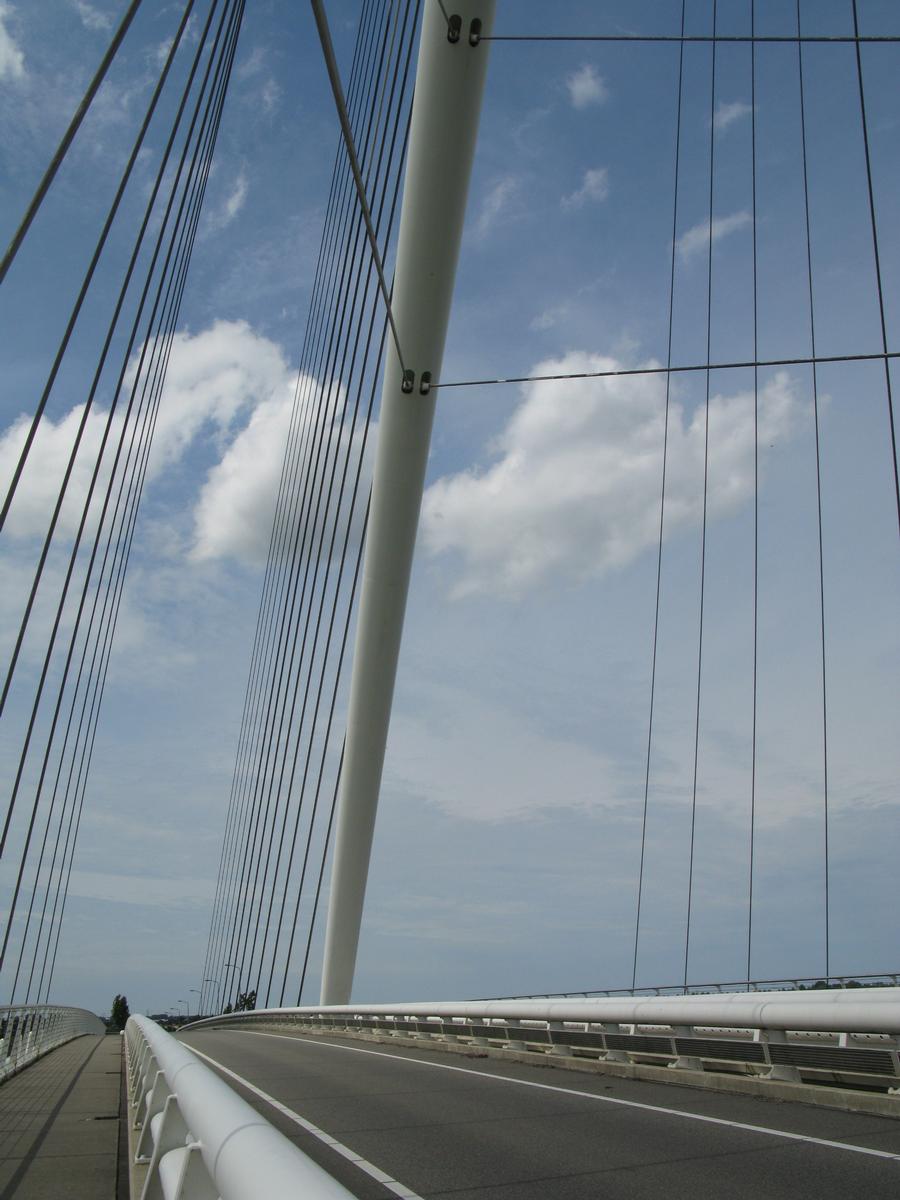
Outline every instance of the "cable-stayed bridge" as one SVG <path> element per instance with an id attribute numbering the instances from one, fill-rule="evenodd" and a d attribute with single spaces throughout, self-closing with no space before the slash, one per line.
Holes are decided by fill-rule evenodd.
<path id="1" fill-rule="evenodd" d="M 900 265 L 892 212 L 899 187 L 889 73 L 900 35 L 880 5 L 787 6 L 663 3 L 642 14 L 643 33 L 581 16 L 577 27 L 491 4 L 368 0 L 360 6 L 353 56 L 341 63 L 323 5 L 312 3 L 309 26 L 339 128 L 297 379 L 281 427 L 277 487 L 205 952 L 196 969 L 199 1025 L 183 1036 L 198 1059 L 143 1019 L 128 1026 L 132 1144 L 143 1195 L 288 1195 L 302 1177 L 313 1194 L 653 1194 L 664 1186 L 736 1194 L 896 1190 L 899 1003 L 892 937 L 878 937 L 880 865 L 896 863 L 896 625 L 900 513 L 893 389 Z M 3 1043 L 9 1074 L 90 1025 L 59 1007 L 57 963 L 97 760 L 95 747 L 146 484 L 190 441 L 190 414 L 166 414 L 172 373 L 203 358 L 180 321 L 229 88 L 233 88 L 245 4 L 180 5 L 129 149 L 31 409 L 3 438 L 9 469 L 3 512 L 18 589 L 4 690 L 10 784 L 3 836 L 7 888 L 2 971 L 10 993 Z M 627 806 L 607 806 L 603 832 L 628 827 L 632 863 L 615 865 L 601 975 L 580 995 L 415 1001 L 389 989 L 385 1004 L 352 990 L 416 538 L 462 561 L 457 593 L 518 595 L 557 572 L 604 580 L 640 559 L 646 659 L 639 722 L 606 715 L 612 739 L 633 744 Z M 458 263 L 485 253 L 496 219 L 514 221 L 515 179 L 489 188 L 469 242 L 463 231 L 490 55 L 542 52 L 556 44 L 631 57 L 628 70 L 661 71 L 651 128 L 666 148 L 667 174 L 653 174 L 654 211 L 637 189 L 623 210 L 636 247 L 663 232 L 656 272 L 657 344 L 649 356 L 563 352 L 526 371 L 492 358 L 490 337 L 458 378 L 442 370 Z M 510 395 L 519 395 L 491 464 L 426 483 L 438 399 Z M 146 14 L 131 4 L 2 261 L 9 296 L 106 74 Z M 566 218 L 597 212 L 646 164 L 596 165 L 594 158 L 557 203 Z M 775 920 L 818 975 L 760 979 Z M 564 76 L 573 112 L 607 103 L 606 80 L 589 60 Z M 528 768 L 564 807 L 574 776 L 535 755 Z M 855 812 L 878 810 L 882 834 L 843 853 Z M 216 476 L 231 506 L 243 501 L 225 486 L 268 450 L 260 439 Z M 763 1096 L 821 1104 L 823 1117 L 761 1108 Z M 833 231 L 852 212 L 850 271 L 833 249 Z M 84 398 L 63 421 L 53 404 L 64 380 Z M 528 337 L 576 314 L 560 305 L 534 318 Z M 629 625 L 608 585 L 600 623 Z M 85 327 L 100 328 L 93 359 L 83 351 Z M 552 1063 L 583 1070 L 578 1078 L 536 1069 Z M 709 840 L 719 809 L 728 835 Z M 827 195 L 831 158 L 842 188 Z M 621 670 L 613 652 L 597 674 Z"/>

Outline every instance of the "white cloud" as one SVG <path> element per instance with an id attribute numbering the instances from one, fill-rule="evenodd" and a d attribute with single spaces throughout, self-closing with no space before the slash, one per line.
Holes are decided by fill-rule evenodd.
<path id="1" fill-rule="evenodd" d="M 271 115 L 279 107 L 282 96 L 282 88 L 271 74 L 266 76 L 260 87 L 247 91 L 245 102 L 254 106 L 261 104 L 265 113 Z M 256 46 L 235 70 L 236 79 L 242 83 L 257 80 L 266 68 L 268 57 L 267 51 L 261 46 Z"/>
<path id="2" fill-rule="evenodd" d="M 741 100 L 728 103 L 721 103 L 717 105 L 713 120 L 714 128 L 718 131 L 723 131 L 740 119 L 752 112 L 752 106 Z"/>
<path id="3" fill-rule="evenodd" d="M 57 421 L 45 415 L 38 428 L 32 448 L 10 509 L 5 528 L 11 538 L 26 538 L 45 534 L 83 415 L 85 407 L 82 403 L 74 407 Z M 65 534 L 74 535 L 77 530 L 94 463 L 99 453 L 109 412 L 96 407 L 88 416 L 57 527 Z M 32 420 L 23 414 L 0 436 L 0 478 L 5 495 L 24 444 Z M 121 431 L 121 418 L 114 414 L 108 445 L 113 448 Z M 101 493 L 109 474 L 103 472 L 95 492 Z"/>
<path id="4" fill-rule="evenodd" d="M 94 31 L 105 31 L 112 28 L 111 17 L 85 0 L 72 0 L 73 6 L 85 28 Z"/>
<path id="5" fill-rule="evenodd" d="M 5 25 L 6 21 L 11 15 L 13 11 L 11 7 L 0 0 L 0 80 L 18 80 L 23 78 L 25 74 L 24 55 Z"/>
<path id="6" fill-rule="evenodd" d="M 608 90 L 603 79 L 592 64 L 584 64 L 566 78 L 566 84 L 572 105 L 577 109 L 582 109 L 590 105 L 603 103 L 608 98 Z"/>
<path id="7" fill-rule="evenodd" d="M 422 522 L 424 544 L 430 554 L 457 554 L 461 573 L 454 594 L 490 593 L 515 596 L 557 574 L 584 579 L 626 566 L 657 541 L 664 418 L 664 376 L 646 375 L 637 377 L 535 382 L 522 386 L 523 400 L 496 442 L 497 461 L 483 470 L 471 470 L 440 479 L 425 492 Z M 710 403 L 710 471 L 708 509 L 711 518 L 736 510 L 753 493 L 753 395 L 712 396 Z M 701 516 L 704 442 L 704 406 L 690 413 L 676 399 L 670 405 L 666 519 L 667 534 L 698 522 Z M 789 376 L 780 372 L 759 395 L 760 440 L 776 444 L 790 434 L 798 405 Z M 562 358 L 536 364 L 533 375 L 621 370 L 616 359 L 575 351 Z"/>
<path id="8" fill-rule="evenodd" d="M 234 556 L 249 561 L 261 560 L 265 557 L 291 415 L 293 386 L 257 404 L 246 427 L 240 432 L 216 466 L 212 468 L 202 489 L 194 514 L 195 538 L 191 556 L 197 560 Z"/>
<path id="9" fill-rule="evenodd" d="M 479 237 L 485 237 L 493 226 L 498 218 L 508 207 L 518 189 L 518 180 L 513 176 L 505 176 L 493 185 L 484 198 L 476 224 L 476 232 Z"/>
<path id="10" fill-rule="evenodd" d="M 239 82 L 249 79 L 258 74 L 263 68 L 267 56 L 262 46 L 256 46 L 237 66 L 234 73 Z"/>
<path id="11" fill-rule="evenodd" d="M 697 253 L 706 249 L 710 243 L 710 221 L 702 221 L 688 230 L 677 238 L 676 245 L 678 253 L 682 260 L 686 261 Z M 752 224 L 752 215 L 747 211 L 740 211 L 724 217 L 714 217 L 712 221 L 711 240 L 715 242 Z"/>
<path id="12" fill-rule="evenodd" d="M 194 524 L 188 555 L 194 562 L 229 557 L 252 563 L 265 559 L 298 379 L 278 346 L 243 323 L 220 321 L 199 334 L 177 333 L 173 339 L 164 393 L 160 405 L 148 470 L 150 481 L 181 462 L 194 446 L 215 457 L 200 487 L 185 502 Z M 9 536 L 18 540 L 44 535 L 85 408 L 78 404 L 57 420 L 46 417 L 41 423 L 7 521 Z M 110 413 L 98 405 L 89 414 L 58 526 L 61 536 L 74 536 L 80 520 L 92 472 Z M 330 425 L 321 460 L 330 463 L 348 446 L 348 435 L 341 422 L 346 391 L 337 385 L 328 404 Z M 0 482 L 10 480 L 30 423 L 24 414 L 0 436 Z M 104 463 L 110 463 L 122 433 L 127 390 L 112 418 Z M 162 553 L 179 554 L 185 539 L 177 530 L 155 530 L 156 541 L 169 547 Z M 89 529 L 94 529 L 109 470 L 105 465 L 96 488 Z M 135 354 L 126 376 L 126 390 L 132 386 L 139 359 Z M 319 385 L 308 376 L 300 377 L 301 396 Z M 334 517 L 333 506 L 327 512 L 329 539 Z M 361 421 L 354 430 L 358 448 L 362 427 Z M 370 431 L 366 454 L 371 455 L 374 439 Z M 316 397 L 316 408 L 322 414 L 322 398 Z M 364 470 L 370 474 L 372 462 L 367 458 Z M 342 469 L 345 455 L 340 454 L 338 471 Z M 346 515 L 350 495 L 343 497 Z"/>
<path id="13" fill-rule="evenodd" d="M 282 93 L 282 89 L 275 79 L 270 77 L 264 82 L 260 95 L 264 110 L 267 114 L 271 114 L 277 109 L 280 104 Z"/>
<path id="14" fill-rule="evenodd" d="M 153 57 L 156 64 L 159 69 L 163 67 L 168 57 L 172 47 L 173 42 L 173 38 L 169 37 L 160 42 L 155 48 L 153 52 Z"/>
<path id="15" fill-rule="evenodd" d="M 230 223 L 238 214 L 244 206 L 249 186 L 245 171 L 241 170 L 236 179 L 231 192 L 227 198 L 224 206 L 225 224 Z"/>
<path id="16" fill-rule="evenodd" d="M 189 556 L 196 561 L 230 557 L 249 563 L 263 562 L 268 551 L 273 519 L 294 402 L 294 379 L 289 390 L 257 406 L 245 428 L 240 431 L 221 459 L 209 472 L 194 510 L 194 542 Z M 357 422 L 351 447 L 348 427 L 341 422 L 347 392 L 336 385 L 329 404 L 330 414 L 319 456 L 323 499 L 309 541 L 319 547 L 324 558 L 331 552 L 332 536 L 338 537 L 334 548 L 339 551 L 348 521 L 353 517 L 349 545 L 356 548 L 361 531 L 364 489 L 357 489 L 355 508 L 351 511 L 353 480 L 361 447 L 362 423 Z M 362 480 L 371 479 L 376 427 L 373 421 L 367 439 L 362 470 Z M 319 385 L 308 376 L 300 376 L 301 409 L 305 408 L 304 396 L 310 388 L 320 392 Z M 345 492 L 338 486 L 346 464 L 350 481 Z M 316 399 L 320 417 L 324 397 Z"/>
<path id="17" fill-rule="evenodd" d="M 544 332 L 555 327 L 570 313 L 571 309 L 569 303 L 563 303 L 545 308 L 529 321 L 529 329 L 538 332 Z"/>
<path id="18" fill-rule="evenodd" d="M 179 461 L 204 430 L 212 435 L 219 458 L 226 457 L 236 421 L 260 407 L 284 404 L 293 394 L 295 376 L 277 345 L 254 332 L 245 322 L 218 322 L 199 334 L 179 333 L 173 338 L 164 394 L 160 405 L 148 473 L 151 479 Z M 10 536 L 21 538 L 43 535 L 85 408 L 78 404 L 57 420 L 45 416 L 40 425 L 7 521 Z M 97 405 L 89 414 L 60 520 L 60 532 L 74 535 L 110 411 Z M 31 420 L 23 415 L 0 438 L 0 479 L 9 480 L 22 447 Z M 110 460 L 121 434 L 127 398 L 124 394 L 111 423 L 106 459 Z M 126 386 L 131 387 L 139 359 L 135 354 L 126 377 Z M 222 529 L 218 535 L 222 548 L 229 544 Z M 252 489 L 254 480 L 247 478 L 247 487 Z"/>
<path id="19" fill-rule="evenodd" d="M 157 470 L 178 460 L 205 424 L 210 424 L 222 435 L 228 435 L 237 418 L 292 384 L 295 377 L 278 345 L 256 333 L 243 321 L 217 321 L 210 328 L 195 335 L 183 331 L 174 337 L 155 436 L 152 466 Z"/>
<path id="20" fill-rule="evenodd" d="M 205 237 L 220 233 L 230 225 L 243 209 L 249 190 L 249 181 L 246 171 L 242 168 L 230 179 L 227 193 L 216 199 L 209 209 L 205 211 L 201 235 Z"/>
<path id="21" fill-rule="evenodd" d="M 323 418 L 323 405 L 327 406 L 327 428 L 320 455 L 322 476 L 330 476 L 331 464 L 335 464 L 335 481 L 339 480 L 348 449 L 349 436 L 341 421 L 347 392 L 336 384 L 329 399 L 319 394 L 321 389 L 314 379 L 285 371 L 281 380 L 275 380 L 266 397 L 257 403 L 246 425 L 237 433 L 215 465 L 209 470 L 194 509 L 194 541 L 189 555 L 195 562 L 229 557 L 250 563 L 264 561 L 268 550 L 278 490 L 296 395 L 301 411 L 305 411 L 308 398 L 313 397 L 318 420 Z M 336 482 L 327 503 L 322 505 L 313 537 L 317 544 L 324 528 L 323 548 L 328 546 L 335 520 L 335 498 L 340 495 Z M 370 475 L 374 436 L 370 429 L 364 473 Z M 342 515 L 349 517 L 350 493 L 341 496 Z M 356 450 L 362 429 L 360 422 L 355 429 Z M 357 520 L 362 511 L 357 502 Z"/>
<path id="22" fill-rule="evenodd" d="M 603 201 L 609 196 L 609 188 L 608 169 L 605 167 L 586 169 L 581 186 L 569 195 L 561 198 L 561 205 L 566 210 L 579 209 L 590 203 L 598 203 Z"/>

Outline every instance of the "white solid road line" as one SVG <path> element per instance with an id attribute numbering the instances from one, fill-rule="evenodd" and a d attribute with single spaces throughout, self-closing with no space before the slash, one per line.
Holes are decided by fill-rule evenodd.
<path id="1" fill-rule="evenodd" d="M 332 1136 L 253 1084 L 191 1044 L 188 1049 L 274 1108 L 284 1116 L 324 1143 L 332 1150 L 345 1158 L 403 1200 L 424 1200 L 419 1194 L 399 1182 Z"/>
<path id="2" fill-rule="evenodd" d="M 632 1108 L 773 1137 L 900 1162 L 900 1154 L 822 1138 L 700 1114 L 692 1112 L 581 1091 L 574 1089 L 497 1075 L 487 1072 L 406 1057 L 399 1054 L 336 1044 L 300 1036 L 282 1035 L 246 1030 L 241 1032 L 247 1035 L 305 1042 L 344 1051 L 373 1055 L 425 1067 L 461 1073 L 496 1082 L 534 1088 L 609 1104 Z"/>

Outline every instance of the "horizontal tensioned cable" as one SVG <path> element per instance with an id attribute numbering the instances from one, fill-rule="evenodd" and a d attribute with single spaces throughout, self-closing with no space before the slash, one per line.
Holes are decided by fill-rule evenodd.
<path id="1" fill-rule="evenodd" d="M 490 42 L 525 43 L 529 42 L 556 43 L 575 42 L 656 44 L 677 43 L 708 43 L 747 44 L 753 43 L 788 44 L 806 43 L 823 44 L 894 43 L 900 42 L 900 36 L 892 35 L 855 36 L 849 35 L 805 35 L 801 37 L 786 35 L 685 35 L 595 34 L 573 35 L 560 34 L 508 35 L 499 34 L 483 37 L 478 40 Z"/>
<path id="2" fill-rule="evenodd" d="M 612 369 L 597 371 L 502 377 L 442 382 L 433 385 L 433 389 L 442 389 L 598 378 L 610 378 L 634 376 L 679 374 L 710 371 L 829 364 L 890 360 L 900 358 L 900 350 L 884 353 L 875 353 L 823 356 L 807 356 L 775 359 L 743 360 L 682 365 Z"/>

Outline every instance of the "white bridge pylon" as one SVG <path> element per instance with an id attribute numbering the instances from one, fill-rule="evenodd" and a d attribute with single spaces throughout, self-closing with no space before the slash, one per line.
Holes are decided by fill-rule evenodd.
<path id="1" fill-rule="evenodd" d="M 394 283 L 392 309 L 404 363 L 390 340 L 387 347 L 371 505 L 349 701 L 346 743 L 339 799 L 321 992 L 322 1005 L 346 1004 L 350 999 L 403 624 L 435 407 L 433 385 L 439 381 L 486 75 L 488 46 L 479 39 L 492 31 L 495 0 L 453 0 L 449 25 L 437 3 L 426 3 L 420 44 Z"/>

